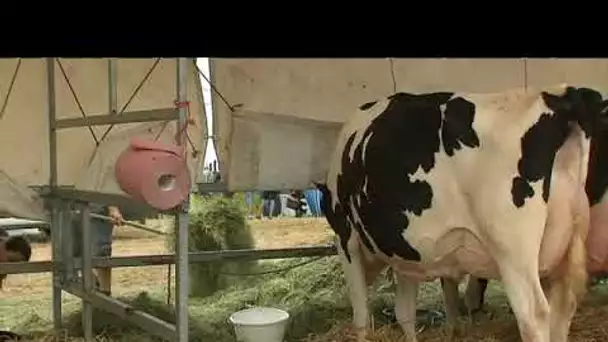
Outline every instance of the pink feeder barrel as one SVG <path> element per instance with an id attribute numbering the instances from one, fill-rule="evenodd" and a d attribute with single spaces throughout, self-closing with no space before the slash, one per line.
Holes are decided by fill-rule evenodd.
<path id="1" fill-rule="evenodd" d="M 115 177 L 122 190 L 134 198 L 147 203 L 158 210 L 167 210 L 176 206 L 187 198 L 191 185 L 190 175 L 184 155 L 184 147 L 136 138 L 132 138 L 129 147 L 122 152 L 115 163 Z"/>

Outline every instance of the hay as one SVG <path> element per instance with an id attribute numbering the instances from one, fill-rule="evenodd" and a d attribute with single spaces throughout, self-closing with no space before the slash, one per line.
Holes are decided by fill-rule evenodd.
<path id="1" fill-rule="evenodd" d="M 231 313 L 252 306 L 271 306 L 286 310 L 291 314 L 291 320 L 286 332 L 286 341 L 330 342 L 341 342 L 354 341 L 354 333 L 350 326 L 352 312 L 341 267 L 336 258 L 325 258 L 285 272 L 252 277 L 235 277 L 235 285 L 205 298 L 191 298 L 190 303 L 190 341 L 234 342 L 233 329 L 226 320 Z M 477 316 L 474 326 L 463 323 L 464 328 L 454 341 L 460 342 L 472 342 L 519 341 L 518 329 L 501 286 L 496 282 L 491 282 L 488 290 L 487 311 Z M 608 334 L 604 322 L 608 321 L 608 285 L 600 285 L 586 297 L 573 322 L 570 341 L 575 342 L 608 341 Z M 386 277 L 380 277 L 370 292 L 370 301 L 373 311 L 376 330 L 368 337 L 372 342 L 399 342 L 404 338 L 400 327 L 394 324 L 394 318 L 385 313 L 393 309 L 394 289 Z M 99 341 L 154 342 L 159 340 L 148 335 L 133 325 L 106 313 L 94 311 L 94 327 Z M 65 342 L 82 341 L 81 314 L 78 310 L 66 318 L 66 333 L 53 335 L 43 331 L 27 334 L 28 341 Z M 165 305 L 161 299 L 142 293 L 133 298 L 120 298 L 125 302 L 168 321 L 174 322 L 173 307 Z M 430 310 L 443 309 L 440 286 L 436 282 L 421 284 L 418 300 L 418 308 Z M 419 334 L 419 341 L 439 342 L 448 340 L 441 322 Z M 265 261 L 260 263 L 260 271 L 272 270 L 298 264 L 309 259 L 295 259 L 284 261 Z M 40 325 L 39 319 L 34 318 L 28 323 L 22 321 L 18 333 L 27 332 Z"/>
<path id="2" fill-rule="evenodd" d="M 219 291 L 206 298 L 190 298 L 190 341 L 234 342 L 233 327 L 228 324 L 227 319 L 231 313 L 252 306 L 271 306 L 286 310 L 290 313 L 291 318 L 286 334 L 286 341 L 301 341 L 311 333 L 322 333 L 331 329 L 334 325 L 350 320 L 352 310 L 347 295 L 347 290 L 341 267 L 335 258 L 324 258 L 303 266 L 279 273 L 253 277 L 235 278 L 236 284 L 227 289 Z M 93 322 L 95 334 L 109 341 L 158 341 L 133 325 L 110 314 L 95 309 Z M 160 298 L 156 299 L 142 292 L 136 298 L 118 298 L 136 307 L 170 322 L 174 322 L 173 307 L 168 307 Z M 384 278 L 378 282 L 372 303 L 378 324 L 386 324 L 389 320 L 381 313 L 392 300 L 393 294 Z M 68 336 L 75 337 L 82 337 L 81 314 L 79 309 L 67 317 L 65 324 Z M 301 263 L 310 259 L 294 259 L 283 261 L 268 261 L 261 263 L 259 271 L 281 269 Z M 62 339 L 52 339 L 47 341 L 59 342 L 68 340 L 62 337 Z M 27 332 L 33 330 L 29 327 L 16 332 Z M 28 334 L 31 338 L 42 335 L 38 333 Z"/>
<path id="3" fill-rule="evenodd" d="M 458 342 L 520 342 L 520 337 L 516 322 L 508 307 L 503 306 L 506 299 L 503 293 L 494 293 L 492 297 L 501 297 L 502 306 L 495 303 L 489 303 L 489 310 L 475 317 L 475 322 L 471 325 L 463 319 L 460 326 L 461 330 L 453 341 Z M 587 342 L 608 341 L 608 328 L 605 324 L 608 319 L 608 286 L 600 285 L 590 292 L 580 306 L 571 326 L 569 341 L 574 342 Z M 349 322 L 342 322 L 323 334 L 309 336 L 306 342 L 356 342 L 356 335 Z M 406 341 L 401 329 L 397 324 L 391 324 L 378 327 L 366 337 L 372 342 L 397 342 Z M 418 341 L 423 342 L 443 342 L 449 340 L 443 327 L 435 327 L 425 331 L 418 335 Z"/>
<path id="4" fill-rule="evenodd" d="M 241 203 L 236 200 L 217 195 L 208 196 L 192 195 L 188 232 L 189 236 L 189 251 L 214 251 L 238 249 L 254 249 L 254 242 L 252 232 L 246 220 L 245 213 Z M 257 261 L 238 261 L 234 262 L 189 264 L 190 278 L 190 297 L 207 297 L 220 289 L 227 288 L 231 283 L 232 279 L 227 278 L 223 273 L 250 273 L 254 271 L 257 265 Z M 174 251 L 176 234 L 174 227 L 167 241 L 168 250 Z"/>
<path id="5" fill-rule="evenodd" d="M 136 326 L 110 313 L 95 308 L 93 312 L 93 333 L 101 338 L 114 341 L 133 341 L 133 336 L 140 336 L 139 341 L 162 341 L 161 339 L 151 336 Z M 173 306 L 168 306 L 160 300 L 150 297 L 147 293 L 143 292 L 132 298 L 125 297 L 117 299 L 125 302 L 137 309 L 144 311 L 170 323 L 175 323 L 175 312 Z M 82 322 L 82 312 L 79 310 L 69 315 L 64 321 L 64 325 L 67 335 L 74 337 L 83 337 Z M 202 333 L 200 327 L 196 325 L 196 320 L 191 314 L 189 317 L 191 336 L 200 336 Z M 195 338 L 191 341 L 198 341 Z"/>
<path id="6" fill-rule="evenodd" d="M 346 288 L 339 264 L 333 259 L 323 259 L 278 275 L 271 274 L 260 277 L 249 277 L 239 285 L 196 303 L 192 303 L 191 309 L 197 311 L 200 319 L 204 317 L 207 335 L 209 340 L 222 341 L 234 341 L 232 327 L 227 324 L 226 319 L 233 312 L 253 306 L 272 306 L 288 311 L 291 316 L 286 338 L 290 340 L 298 340 L 305 336 L 312 331 L 325 331 L 331 328 L 337 321 L 345 319 L 350 313 L 350 307 L 346 295 Z M 300 259 L 280 262 L 265 262 L 265 269 L 274 269 L 286 267 L 300 263 L 305 260 Z"/>

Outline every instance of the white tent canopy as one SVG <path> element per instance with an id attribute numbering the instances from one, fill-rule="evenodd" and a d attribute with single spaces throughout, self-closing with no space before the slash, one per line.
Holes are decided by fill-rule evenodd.
<path id="1" fill-rule="evenodd" d="M 213 130 L 222 173 L 230 190 L 273 189 L 303 188 L 310 186 L 312 181 L 323 181 L 338 128 L 360 105 L 388 95 L 395 90 L 411 92 L 440 91 L 492 92 L 514 87 L 545 86 L 564 82 L 595 87 L 604 91 L 608 90 L 608 60 L 604 59 L 353 59 L 230 59 L 210 58 L 210 68 L 212 81 L 218 91 L 213 93 Z"/>
<path id="2" fill-rule="evenodd" d="M 122 194 L 114 179 L 113 170 L 114 162 L 119 153 L 127 147 L 131 137 L 138 136 L 173 144 L 177 125 L 165 118 L 176 114 L 176 59 L 113 59 L 112 64 L 108 58 L 86 59 L 71 59 L 57 58 L 55 64 L 55 97 L 57 125 L 57 165 L 59 186 L 73 186 L 77 189 L 115 194 Z M 0 170 L 10 177 L 12 186 L 48 185 L 50 175 L 49 158 L 49 102 L 46 59 L 1 59 L 0 65 L 0 106 L 0 135 L 2 139 L 0 146 Z M 189 80 L 187 89 L 190 115 L 194 122 L 187 129 L 189 139 L 188 150 L 189 166 L 194 182 L 200 177 L 207 143 L 207 125 L 200 82 L 193 58 L 188 70 Z M 85 116 L 94 121 L 100 116 L 109 114 L 113 106 L 117 111 L 116 117 L 132 118 L 137 115 L 137 123 L 117 124 L 110 129 L 110 125 L 99 125 L 68 128 L 74 125 L 76 120 L 61 121 L 65 119 L 79 119 Z M 0 190 L 0 204 L 16 200 L 8 192 Z M 159 118 L 165 121 L 150 121 L 150 118 Z M 194 157 L 193 151 L 199 152 Z"/>
<path id="3" fill-rule="evenodd" d="M 276 189 L 304 188 L 323 180 L 338 131 L 345 120 L 362 104 L 388 95 L 395 90 L 412 92 L 446 90 L 477 92 L 498 91 L 513 87 L 544 86 L 563 82 L 586 85 L 604 90 L 608 87 L 608 62 L 604 59 L 263 59 L 210 59 L 211 80 L 216 91 L 212 91 L 213 115 L 213 134 L 224 180 L 229 190 Z M 114 97 L 117 111 L 133 112 L 141 117 L 163 117 L 175 109 L 176 75 L 175 59 L 115 59 L 115 87 L 110 87 L 108 59 L 56 59 L 55 76 L 57 116 L 58 120 L 108 114 Z M 20 185 L 46 185 L 49 179 L 49 145 L 47 72 L 45 59 L 2 59 L 0 66 L 0 105 L 1 135 L 4 143 L 0 145 L 0 170 Z M 168 142 L 172 142 L 176 125 L 157 121 L 115 125 L 103 140 L 108 125 L 91 126 L 96 139 L 101 141 L 98 147 L 88 127 L 63 129 L 74 123 L 63 121 L 58 132 L 58 185 L 72 185 L 77 189 L 120 194 L 111 171 L 115 158 L 127 145 L 130 138 L 137 134 L 153 139 Z M 188 127 L 190 142 L 188 149 L 201 152 L 188 162 L 195 182 L 200 180 L 206 147 L 206 119 L 200 82 L 193 59 L 189 73 L 188 97 L 190 101 L 190 113 L 197 123 Z M 0 204 L 10 199 L 0 197 Z"/>

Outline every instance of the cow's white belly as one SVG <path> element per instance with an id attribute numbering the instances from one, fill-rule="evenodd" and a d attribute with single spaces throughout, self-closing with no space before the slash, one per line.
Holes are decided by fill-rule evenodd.
<path id="1" fill-rule="evenodd" d="M 439 277 L 451 277 L 458 278 L 466 274 L 473 274 L 479 277 L 494 278 L 498 277 L 498 271 L 492 255 L 488 252 L 487 243 L 482 242 L 476 233 L 468 228 L 448 227 L 440 237 L 436 238 L 428 236 L 422 237 L 415 242 L 409 241 L 412 245 L 421 255 L 421 262 L 405 260 L 397 256 L 389 257 L 385 255 L 380 255 L 395 271 L 420 280 L 429 280 Z"/>

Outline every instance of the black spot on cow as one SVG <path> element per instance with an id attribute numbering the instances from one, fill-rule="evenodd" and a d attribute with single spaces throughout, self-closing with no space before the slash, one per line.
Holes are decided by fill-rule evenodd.
<path id="1" fill-rule="evenodd" d="M 562 146 L 569 132 L 568 121 L 561 118 L 557 114 L 553 115 L 544 112 L 533 126 L 528 129 L 521 139 L 521 143 L 522 155 L 518 162 L 518 170 L 519 176 L 514 177 L 511 191 L 513 202 L 517 207 L 522 207 L 525 203 L 525 199 L 533 197 L 535 193 L 530 183 L 544 179 L 542 196 L 545 202 L 548 200 L 552 166 L 557 150 Z"/>
<path id="2" fill-rule="evenodd" d="M 604 105 L 600 94 L 593 90 L 585 88 L 578 88 L 568 87 L 563 95 L 554 95 L 543 92 L 542 97 L 546 105 L 553 113 L 542 113 L 536 123 L 529 128 L 521 138 L 521 156 L 518 162 L 518 174 L 514 177 L 511 190 L 513 203 L 517 207 L 522 207 L 525 203 L 526 198 L 532 198 L 535 194 L 531 184 L 538 181 L 543 180 L 542 197 L 545 203 L 549 200 L 552 167 L 557 152 L 567 138 L 571 128 L 570 123 L 578 123 L 588 137 L 593 136 L 598 123 L 599 115 Z"/>
<path id="3" fill-rule="evenodd" d="M 346 258 L 350 263 L 351 258 L 347 248 L 347 243 L 351 235 L 351 230 L 347 221 L 346 216 L 342 210 L 341 206 L 337 206 L 335 209 L 330 206 L 333 201 L 333 196 L 325 184 L 315 184 L 322 194 L 320 205 L 321 209 L 325 216 L 330 226 L 335 231 L 339 238 L 341 246 L 345 253 Z"/>
<path id="4" fill-rule="evenodd" d="M 523 206 L 526 198 L 530 198 L 534 195 L 534 191 L 528 182 L 524 178 L 520 177 L 516 177 L 513 179 L 512 190 L 512 195 L 514 204 L 518 207 Z"/>
<path id="5" fill-rule="evenodd" d="M 454 150 L 460 150 L 461 146 L 460 143 L 472 148 L 479 147 L 480 143 L 478 136 L 472 127 L 475 111 L 473 104 L 461 98 L 457 98 L 450 102 L 450 106 L 446 108 L 444 123 L 441 130 L 443 143 L 446 153 L 450 156 L 454 156 Z"/>
<path id="6" fill-rule="evenodd" d="M 323 193 L 322 202 L 330 201 L 337 195 L 337 203 L 335 207 L 323 202 L 322 208 L 330 224 L 339 236 L 346 253 L 346 241 L 354 228 L 358 232 L 364 245 L 373 251 L 370 238 L 381 252 L 389 256 L 398 256 L 408 260 L 420 261 L 420 254 L 401 235 L 410 223 L 407 214 L 420 215 L 432 206 L 433 190 L 428 182 L 412 179 L 412 175 L 420 168 L 428 174 L 435 165 L 435 154 L 440 152 L 441 140 L 446 154 L 451 156 L 464 145 L 470 148 L 479 147 L 480 141 L 472 126 L 475 114 L 474 104 L 460 97 L 452 98 L 454 93 L 446 92 L 424 94 L 397 93 L 391 96 L 386 109 L 371 121 L 355 145 L 356 132 L 350 136 L 342 152 L 341 173 L 336 175 L 337 193 L 332 195 L 326 187 L 318 186 Z"/>
<path id="7" fill-rule="evenodd" d="M 585 186 L 586 193 L 590 204 L 592 206 L 599 203 L 608 188 L 608 117 L 604 113 L 601 119 L 596 126 L 590 145 L 590 153 L 588 167 L 588 174 Z M 608 106 L 608 101 L 604 101 L 603 107 Z"/>
<path id="8" fill-rule="evenodd" d="M 369 102 L 364 104 L 359 107 L 360 110 L 364 111 L 369 109 L 373 107 L 377 102 L 378 101 L 372 101 L 374 102 Z"/>

